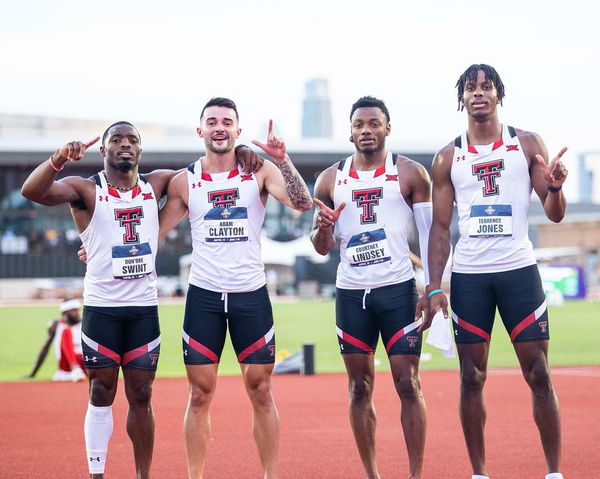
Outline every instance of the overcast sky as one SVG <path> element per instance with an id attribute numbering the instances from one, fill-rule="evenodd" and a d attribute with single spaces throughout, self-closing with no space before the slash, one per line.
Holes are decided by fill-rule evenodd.
<path id="1" fill-rule="evenodd" d="M 359 96 L 370 94 L 386 100 L 392 116 L 392 146 L 406 150 L 437 150 L 466 128 L 465 114 L 456 111 L 455 81 L 471 63 L 489 63 L 497 68 L 507 89 L 501 121 L 540 133 L 553 153 L 563 145 L 569 146 L 568 165 L 583 151 L 600 150 L 599 92 L 600 60 L 599 8 L 592 1 L 572 0 L 567 2 L 458 0 L 433 2 L 327 0 L 279 1 L 124 1 L 24 1 L 3 2 L 0 17 L 0 112 L 103 119 L 160 122 L 189 126 L 192 135 L 202 106 L 211 96 L 229 96 L 238 103 L 245 141 L 260 135 L 268 119 L 272 117 L 284 138 L 296 143 L 300 138 L 304 83 L 312 77 L 325 77 L 329 82 L 333 111 L 335 140 L 347 141 L 349 107 Z"/>

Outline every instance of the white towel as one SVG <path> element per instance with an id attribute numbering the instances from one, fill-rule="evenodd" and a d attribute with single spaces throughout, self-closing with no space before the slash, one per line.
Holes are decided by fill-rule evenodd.
<path id="1" fill-rule="evenodd" d="M 450 326 L 448 323 L 448 319 L 444 318 L 442 310 L 440 309 L 434 315 L 426 342 L 428 344 L 442 350 L 443 357 L 448 358 L 453 358 L 456 356 L 454 343 Z"/>

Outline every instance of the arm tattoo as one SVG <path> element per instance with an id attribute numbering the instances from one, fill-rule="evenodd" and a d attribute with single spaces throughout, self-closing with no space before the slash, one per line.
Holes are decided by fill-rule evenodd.
<path id="1" fill-rule="evenodd" d="M 285 186 L 292 204 L 295 207 L 302 207 L 310 204 L 310 197 L 304 182 L 297 171 L 290 165 L 289 161 L 285 161 L 282 163 L 276 163 L 283 176 Z"/>

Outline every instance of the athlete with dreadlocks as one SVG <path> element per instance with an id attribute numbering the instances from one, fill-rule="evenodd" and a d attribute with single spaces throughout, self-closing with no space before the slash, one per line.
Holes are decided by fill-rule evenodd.
<path id="1" fill-rule="evenodd" d="M 560 479 L 560 419 L 558 401 L 553 389 L 547 360 L 549 335 L 547 307 L 531 243 L 528 237 L 528 212 L 532 188 L 536 192 L 549 219 L 559 223 L 565 215 L 566 201 L 561 189 L 568 173 L 561 161 L 565 148 L 548 164 L 546 146 L 537 134 L 501 124 L 497 110 L 504 97 L 504 86 L 497 72 L 490 65 L 476 64 L 469 67 L 457 81 L 459 110 L 467 109 L 468 129 L 434 156 L 432 168 L 433 190 L 433 221 L 429 238 L 430 308 L 431 314 L 441 309 L 448 318 L 447 298 L 440 287 L 443 270 L 450 252 L 450 226 L 453 202 L 457 205 L 460 238 L 454 252 L 451 282 L 451 299 L 453 326 L 460 360 L 461 391 L 459 408 L 463 430 L 475 479 L 486 479 L 484 428 L 486 416 L 483 394 L 491 333 L 497 307 L 512 341 L 526 381 L 532 393 L 534 419 L 539 430 L 547 465 L 546 479 Z M 431 316 L 422 328 L 430 327 Z"/>

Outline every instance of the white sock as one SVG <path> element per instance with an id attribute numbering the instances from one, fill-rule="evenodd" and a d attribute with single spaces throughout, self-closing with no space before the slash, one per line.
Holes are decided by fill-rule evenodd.
<path id="1" fill-rule="evenodd" d="M 550 473 L 545 476 L 545 479 L 564 479 L 563 475 L 561 473 L 553 472 L 555 473 Z"/>
<path id="2" fill-rule="evenodd" d="M 489 479 L 489 477 L 488 476 L 478 475 L 474 474 L 473 476 L 472 474 L 472 479 Z"/>
<path id="3" fill-rule="evenodd" d="M 109 441 L 113 431 L 113 427 L 112 406 L 100 407 L 89 404 L 85 418 L 84 431 L 87 455 L 88 466 L 90 474 L 100 474 L 104 473 L 106 459 Z"/>

